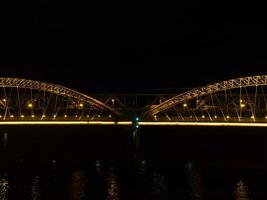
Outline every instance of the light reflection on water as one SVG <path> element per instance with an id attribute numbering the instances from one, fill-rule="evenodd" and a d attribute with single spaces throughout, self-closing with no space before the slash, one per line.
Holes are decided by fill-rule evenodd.
<path id="1" fill-rule="evenodd" d="M 5 178 L 1 179 L 0 180 L 0 200 L 7 200 L 8 195 L 9 183 L 7 179 Z"/>
<path id="2" fill-rule="evenodd" d="M 237 183 L 234 193 L 234 200 L 250 200 L 249 195 L 248 187 L 246 185 L 243 180 L 241 180 Z"/>
<path id="3" fill-rule="evenodd" d="M 187 196 L 188 196 L 190 200 L 202 200 L 203 198 L 203 190 L 202 186 L 201 177 L 196 166 L 193 163 L 189 162 L 185 164 L 185 174 L 188 190 Z"/>
<path id="4" fill-rule="evenodd" d="M 40 198 L 40 189 L 39 182 L 39 178 L 40 177 L 36 176 L 33 181 L 31 189 L 31 199 L 34 200 L 39 200 Z"/>
<path id="5" fill-rule="evenodd" d="M 44 184 L 46 178 L 41 174 L 39 174 L 32 179 L 34 180 L 19 180 L 16 184 L 16 180 L 12 176 L 2 175 L 0 178 L 0 200 L 14 199 L 9 196 L 15 196 L 14 192 L 25 195 L 27 199 L 37 200 L 48 199 L 43 196 L 47 195 L 49 199 L 53 199 L 58 194 L 62 195 L 67 194 L 61 199 L 80 200 L 90 199 L 109 200 L 129 199 L 124 197 L 126 188 L 129 196 L 139 200 L 159 200 L 172 199 L 170 196 L 170 191 L 175 190 L 178 199 L 202 200 L 207 198 L 210 195 L 221 200 L 228 199 L 229 198 L 220 197 L 220 194 L 227 196 L 232 200 L 251 200 L 251 196 L 245 181 L 241 179 L 237 181 L 234 188 L 222 189 L 219 183 L 214 190 L 209 190 L 210 185 L 207 185 L 206 176 L 201 176 L 200 172 L 202 171 L 199 166 L 191 162 L 189 162 L 184 165 L 180 165 L 181 172 L 181 181 L 177 180 L 178 177 L 172 177 L 176 170 L 168 172 L 168 170 L 162 169 L 151 169 L 152 167 L 148 161 L 144 160 L 139 162 L 135 177 L 126 181 L 131 182 L 131 189 L 125 187 L 123 178 L 121 179 L 123 175 L 116 164 L 108 165 L 104 162 L 101 162 L 97 168 L 102 170 L 96 170 L 95 162 L 92 162 L 91 171 L 86 168 L 68 172 L 68 174 L 64 174 L 67 178 L 68 182 L 62 183 L 62 178 L 59 174 L 57 180 L 59 185 L 61 184 L 66 184 L 67 188 L 61 187 L 55 187 L 55 191 L 63 190 L 60 192 L 45 194 L 45 189 L 51 181 Z M 216 170 L 216 173 L 211 172 L 215 179 L 220 177 Z M 22 185 L 27 182 L 27 185 L 25 185 L 18 189 L 18 185 Z M 54 167 L 54 171 L 56 169 L 55 162 L 52 162 Z M 232 181 L 231 176 L 225 178 Z M 50 170 L 50 175 L 56 172 Z M 26 179 L 34 176 L 25 176 Z M 100 175 L 99 171 L 103 172 Z M 177 191 L 178 186 L 180 191 Z M 257 193 L 253 190 L 255 195 Z M 225 175 L 229 175 L 227 172 Z"/>
<path id="6" fill-rule="evenodd" d="M 162 175 L 158 173 L 154 172 L 152 176 L 153 184 L 152 199 L 158 199 L 165 198 L 166 192 L 166 191 L 168 187 L 165 176 Z"/>
<path id="7" fill-rule="evenodd" d="M 71 186 L 71 200 L 81 200 L 85 198 L 85 176 L 83 171 L 74 171 L 72 175 Z"/>
<path id="8" fill-rule="evenodd" d="M 117 177 L 115 174 L 115 170 L 114 166 L 110 166 L 112 167 L 109 167 L 106 178 L 107 186 L 107 200 L 117 200 L 121 199 L 119 197 L 120 190 L 119 192 L 119 186 L 118 182 Z"/>

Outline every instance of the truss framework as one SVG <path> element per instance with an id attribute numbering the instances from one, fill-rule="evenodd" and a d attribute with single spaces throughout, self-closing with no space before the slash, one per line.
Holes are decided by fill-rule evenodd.
<path id="1" fill-rule="evenodd" d="M 192 99 L 196 98 L 213 93 L 214 93 L 226 90 L 245 87 L 258 86 L 262 86 L 267 85 L 267 75 L 263 75 L 259 76 L 251 76 L 240 78 L 228 80 L 209 85 L 202 87 L 196 88 L 184 93 L 180 94 L 161 103 L 157 105 L 153 106 L 146 112 L 142 115 L 143 117 L 147 116 L 151 116 L 155 115 L 160 112 L 167 110 L 176 106 L 177 105 Z"/>
<path id="2" fill-rule="evenodd" d="M 16 78 L 0 78 L 0 87 L 19 88 L 26 88 L 38 90 L 48 92 L 67 97 L 75 99 L 81 102 L 88 103 L 100 109 L 108 111 L 117 115 L 119 115 L 120 114 L 113 109 L 102 102 L 96 99 L 89 96 L 63 86 L 57 85 L 55 84 L 42 82 L 31 80 Z"/>

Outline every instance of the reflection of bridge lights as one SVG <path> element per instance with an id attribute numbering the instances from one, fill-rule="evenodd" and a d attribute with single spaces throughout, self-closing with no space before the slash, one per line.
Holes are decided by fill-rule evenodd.
<path id="1" fill-rule="evenodd" d="M 188 106 L 187 103 L 183 103 L 183 106 L 184 108 Z"/>
<path id="2" fill-rule="evenodd" d="M 28 108 L 32 108 L 33 106 L 32 102 L 31 104 L 30 102 L 28 105 Z"/>

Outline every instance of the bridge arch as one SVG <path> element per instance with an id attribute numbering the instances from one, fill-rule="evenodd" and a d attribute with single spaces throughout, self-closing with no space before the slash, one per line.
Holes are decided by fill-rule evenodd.
<path id="1" fill-rule="evenodd" d="M 84 108 L 82 112 L 85 114 L 85 108 L 90 109 L 92 108 L 102 113 L 105 112 L 110 114 L 107 115 L 114 116 L 119 116 L 120 114 L 112 108 L 100 101 L 92 97 L 66 87 L 55 84 L 25 79 L 17 78 L 0 78 L 0 107 L 3 112 L 0 116 L 1 119 L 6 118 L 9 114 L 13 119 L 14 115 L 9 111 L 16 108 L 18 113 L 15 115 L 24 117 L 24 114 L 22 112 L 23 108 L 22 104 L 28 102 L 28 109 L 32 109 L 33 105 L 33 101 L 37 101 L 42 98 L 43 102 L 43 111 L 41 112 L 43 117 L 44 117 L 48 107 L 51 107 L 51 98 L 61 101 L 61 105 L 58 101 L 53 105 L 54 109 L 58 112 L 63 107 L 59 107 L 64 104 L 64 100 L 68 99 L 68 104 L 64 105 L 70 108 L 74 108 L 76 103 L 77 108 L 81 110 Z M 55 116 L 57 113 L 49 114 Z M 25 98 L 29 98 L 26 102 Z M 38 107 L 39 111 L 42 108 Z M 50 93 L 52 95 L 46 95 Z M 11 107 L 12 102 L 14 104 Z M 35 93 L 32 92 L 34 89 Z M 32 113 L 32 118 L 34 115 Z M 80 116 L 75 116 L 80 118 Z M 25 91 L 19 91 L 24 90 Z"/>
<path id="2" fill-rule="evenodd" d="M 242 102 L 241 91 L 245 89 L 246 96 L 248 96 L 247 88 L 254 88 L 255 90 L 254 98 L 256 99 L 258 94 L 258 86 L 267 86 L 267 75 L 260 75 L 258 76 L 250 76 L 227 80 L 208 85 L 202 87 L 198 87 L 183 93 L 177 95 L 163 102 L 156 105 L 152 105 L 148 111 L 143 114 L 143 118 L 147 118 L 155 116 L 161 113 L 165 113 L 170 110 L 175 109 L 180 106 L 185 110 L 185 109 L 189 110 L 187 102 L 189 102 L 192 100 L 196 100 L 202 97 L 209 97 L 213 95 L 218 93 L 223 92 L 229 97 L 231 91 L 237 89 L 240 94 L 239 100 L 238 98 L 239 103 L 232 98 L 234 102 L 235 106 L 235 112 L 237 112 L 237 116 L 240 120 L 240 116 L 238 114 L 245 106 Z M 250 108 L 251 118 L 253 119 L 256 112 L 256 104 L 251 102 L 246 102 Z M 263 96 L 265 103 L 265 112 L 267 113 L 267 111 L 265 92 L 267 92 L 266 88 L 260 88 L 261 92 Z M 224 119 L 229 118 L 225 112 L 223 115 Z M 220 107 L 222 111 L 222 106 L 218 105 L 215 106 Z M 266 114 L 265 118 L 267 119 L 267 114 Z M 192 115 L 189 117 L 194 118 Z M 211 105 L 211 107 L 216 107 Z M 218 117 L 215 115 L 216 119 Z"/>

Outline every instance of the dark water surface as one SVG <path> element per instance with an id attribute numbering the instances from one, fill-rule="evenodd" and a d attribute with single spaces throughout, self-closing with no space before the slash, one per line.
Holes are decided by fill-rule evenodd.
<path id="1" fill-rule="evenodd" d="M 0 200 L 11 199 L 17 200 L 21 199 L 78 200 L 92 199 L 99 200 L 129 200 L 133 199 L 144 200 L 176 199 L 195 200 L 262 200 L 267 199 L 267 129 L 263 128 L 198 127 L 141 127 L 138 133 L 136 142 L 133 142 L 133 131 L 130 127 L 64 126 L 28 126 L 0 126 Z"/>

